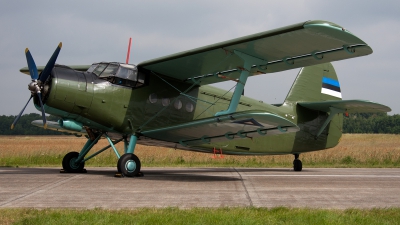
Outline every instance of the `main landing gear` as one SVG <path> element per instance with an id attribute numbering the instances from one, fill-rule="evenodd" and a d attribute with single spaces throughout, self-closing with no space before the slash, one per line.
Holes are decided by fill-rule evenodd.
<path id="1" fill-rule="evenodd" d="M 299 154 L 294 154 L 295 158 L 293 162 L 293 167 L 294 171 L 302 171 L 302 164 L 301 160 L 297 159 L 299 158 Z"/>
<path id="2" fill-rule="evenodd" d="M 68 173 L 83 173 L 87 171 L 84 168 L 85 162 L 90 159 L 111 147 L 114 151 L 118 159 L 117 167 L 118 173 L 115 175 L 121 177 L 125 177 L 144 176 L 140 171 L 141 167 L 141 163 L 138 157 L 133 153 L 136 145 L 137 140 L 137 136 L 135 134 L 130 136 L 129 144 L 126 136 L 116 141 L 112 141 L 106 133 L 100 133 L 88 132 L 90 137 L 80 152 L 71 152 L 65 155 L 62 162 L 63 170 L 61 171 Z M 109 141 L 109 145 L 93 154 L 85 158 L 87 154 L 103 135 Z M 120 156 L 114 145 L 122 141 L 124 139 L 125 153 L 121 156 Z"/>

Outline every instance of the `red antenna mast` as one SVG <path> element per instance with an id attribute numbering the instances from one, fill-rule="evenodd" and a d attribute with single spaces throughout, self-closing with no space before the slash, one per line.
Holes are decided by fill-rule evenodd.
<path id="1" fill-rule="evenodd" d="M 132 38 L 130 38 L 129 41 L 128 49 L 126 61 L 126 64 L 129 64 L 130 53 L 131 45 Z"/>

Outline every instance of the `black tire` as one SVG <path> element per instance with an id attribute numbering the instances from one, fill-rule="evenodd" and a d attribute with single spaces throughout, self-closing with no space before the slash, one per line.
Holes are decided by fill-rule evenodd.
<path id="1" fill-rule="evenodd" d="M 293 161 L 293 165 L 294 171 L 302 171 L 302 164 L 301 160 L 297 159 L 296 159 Z"/>
<path id="2" fill-rule="evenodd" d="M 141 167 L 141 163 L 139 159 L 136 155 L 127 153 L 127 154 L 122 155 L 118 161 L 117 167 L 119 174 L 120 172 L 123 176 L 132 177 L 136 176 L 139 174 Z"/>
<path id="3" fill-rule="evenodd" d="M 75 160 L 78 158 L 79 154 L 78 152 L 70 152 L 66 154 L 63 159 L 62 164 L 64 171 L 70 173 L 78 173 L 82 172 L 84 168 L 85 162 L 82 162 L 78 164 L 75 163 Z"/>

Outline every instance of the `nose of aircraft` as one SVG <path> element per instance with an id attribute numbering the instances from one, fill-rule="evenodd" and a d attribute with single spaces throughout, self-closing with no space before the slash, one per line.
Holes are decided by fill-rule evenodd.
<path id="1" fill-rule="evenodd" d="M 13 129 L 24 111 L 31 99 L 36 95 L 40 103 L 41 109 L 44 128 L 46 129 L 47 125 L 45 115 L 45 111 L 43 106 L 42 97 L 41 93 L 44 87 L 44 84 L 50 75 L 62 46 L 62 43 L 60 42 L 53 54 L 47 63 L 43 71 L 39 74 L 34 60 L 28 48 L 25 49 L 25 53 L 30 74 L 32 82 L 28 86 L 29 91 L 30 89 L 31 95 L 28 101 L 17 117 L 16 117 L 11 126 L 11 129 Z"/>

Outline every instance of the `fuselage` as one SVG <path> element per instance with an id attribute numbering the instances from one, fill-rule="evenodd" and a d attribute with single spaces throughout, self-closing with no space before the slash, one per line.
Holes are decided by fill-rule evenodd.
<path id="1" fill-rule="evenodd" d="M 174 80 L 141 68 L 132 68 L 135 74 L 130 77 L 122 77 L 117 74 L 110 72 L 111 76 L 103 76 L 94 69 L 90 69 L 86 72 L 80 72 L 64 66 L 56 66 L 53 70 L 45 95 L 46 112 L 60 117 L 65 120 L 71 120 L 83 125 L 96 129 L 128 135 L 137 132 L 166 127 L 213 116 L 218 112 L 226 109 L 229 105 L 232 93 L 212 86 L 206 85 L 201 86 Z M 338 115 L 332 120 L 328 129 L 316 140 L 314 139 L 316 131 L 327 117 L 326 113 L 309 110 L 295 104 L 270 105 L 242 95 L 237 111 L 260 110 L 276 114 L 293 122 L 300 127 L 300 132 L 275 135 L 249 139 L 249 138 L 230 140 L 186 148 L 172 143 L 162 145 L 190 150 L 205 151 L 211 152 L 215 148 L 223 148 L 225 154 L 277 154 L 298 153 L 325 149 L 335 146 L 340 139 L 342 126 L 342 117 Z M 139 143 L 152 145 L 156 142 L 139 139 Z"/>

